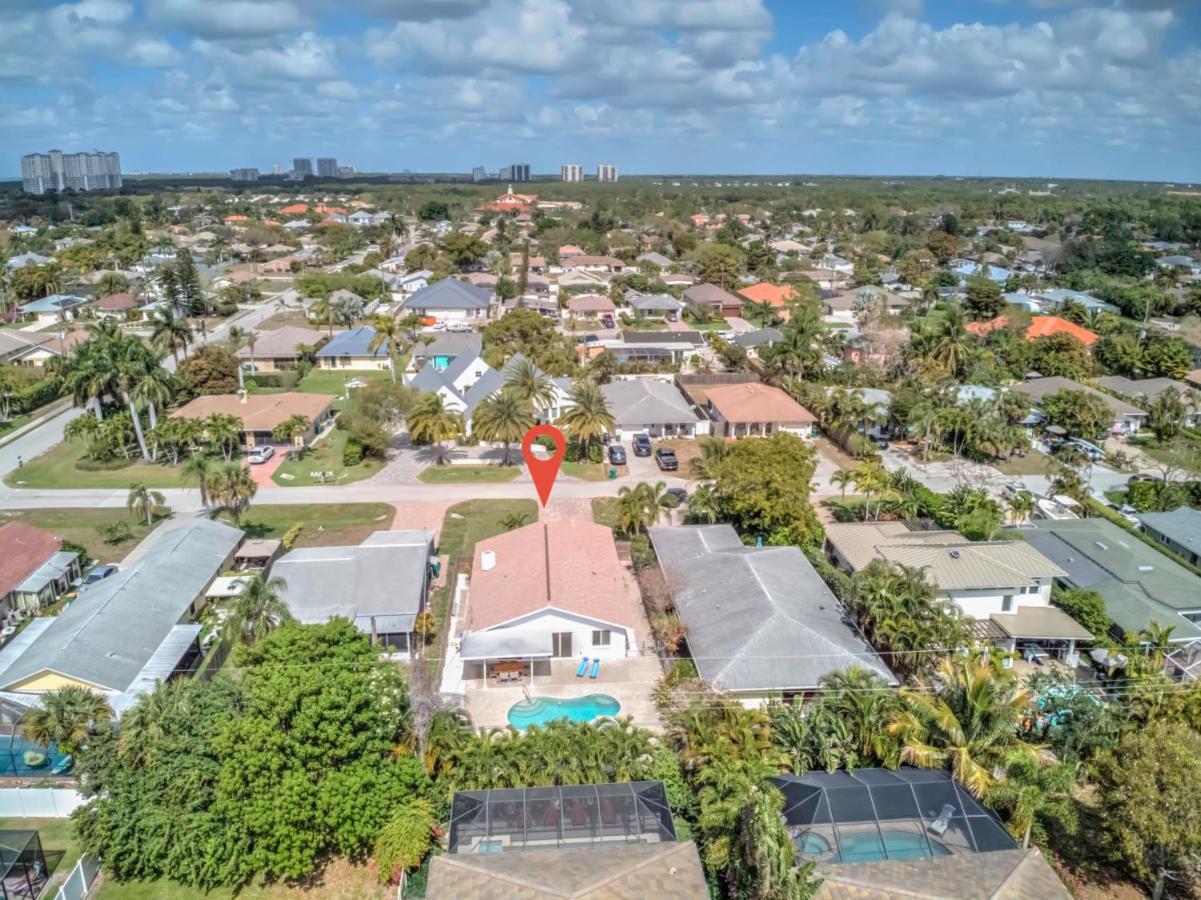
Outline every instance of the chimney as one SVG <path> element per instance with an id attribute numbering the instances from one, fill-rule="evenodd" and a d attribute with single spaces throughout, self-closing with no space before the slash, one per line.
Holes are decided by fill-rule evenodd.
<path id="1" fill-rule="evenodd" d="M 481 550 L 481 566 L 484 571 L 489 571 L 495 568 L 496 562 L 496 555 L 494 550 Z"/>

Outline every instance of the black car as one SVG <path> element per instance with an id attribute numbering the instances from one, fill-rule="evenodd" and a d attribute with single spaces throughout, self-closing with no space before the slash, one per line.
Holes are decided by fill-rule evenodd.
<path id="1" fill-rule="evenodd" d="M 660 470 L 665 471 L 676 471 L 679 467 L 678 459 L 673 449 L 662 447 L 655 451 L 655 460 Z"/>
<path id="2" fill-rule="evenodd" d="M 670 488 L 665 491 L 665 494 L 674 497 L 676 502 L 677 507 L 684 504 L 687 499 L 687 491 L 683 488 L 676 487 L 674 488 Z"/>
<path id="3" fill-rule="evenodd" d="M 610 464 L 615 465 L 625 465 L 627 462 L 627 457 L 624 448 L 619 444 L 611 444 L 608 448 L 608 459 Z"/>
<path id="4" fill-rule="evenodd" d="M 635 435 L 632 442 L 635 456 L 650 456 L 652 452 L 652 446 L 651 441 L 648 435 L 644 433 L 640 433 Z"/>

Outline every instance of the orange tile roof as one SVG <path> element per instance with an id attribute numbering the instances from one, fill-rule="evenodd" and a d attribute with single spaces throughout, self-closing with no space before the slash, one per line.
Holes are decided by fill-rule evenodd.
<path id="1" fill-rule="evenodd" d="M 738 293 L 747 299 L 754 302 L 766 302 L 775 307 L 783 307 L 796 296 L 795 290 L 789 285 L 779 285 L 766 282 L 760 282 L 741 289 Z"/>
<path id="2" fill-rule="evenodd" d="M 780 388 L 758 383 L 744 383 L 705 388 L 706 399 L 721 415 L 726 421 L 734 423 L 814 424 L 817 418 Z"/>
<path id="3" fill-rule="evenodd" d="M 634 628 L 642 612 L 641 602 L 626 581 L 615 548 L 612 530 L 585 519 L 571 518 L 535 523 L 477 543 L 473 564 L 466 622 L 468 630 L 484 630 L 551 606 L 622 627 Z M 494 567 L 486 570 L 481 562 L 484 551 L 495 553 Z"/>
<path id="4" fill-rule="evenodd" d="M 23 582 L 62 547 L 59 536 L 19 521 L 12 521 L 0 526 L 0 597 L 5 596 Z"/>
<path id="5" fill-rule="evenodd" d="M 172 418 L 189 419 L 202 419 L 214 414 L 231 415 L 241 419 L 245 431 L 270 431 L 293 415 L 302 415 L 313 421 L 325 414 L 333 400 L 331 395 L 294 392 L 286 392 L 277 394 L 249 394 L 242 399 L 237 394 L 207 395 L 197 397 L 172 414 Z"/>
<path id="6" fill-rule="evenodd" d="M 235 214 L 224 217 L 224 221 L 228 223 L 231 222 L 241 222 L 248 221 L 248 217 L 244 215 Z"/>
<path id="7" fill-rule="evenodd" d="M 997 329 L 1004 327 L 1008 319 L 1004 316 L 1000 316 L 991 320 L 985 321 L 979 321 L 967 323 L 965 327 L 968 332 L 980 336 L 985 335 Z"/>
<path id="8" fill-rule="evenodd" d="M 307 204 L 301 203 L 296 203 L 284 207 L 280 209 L 280 213 L 285 216 L 292 215 L 302 215 L 307 213 L 309 208 Z"/>
<path id="9" fill-rule="evenodd" d="M 1032 319 L 1024 337 L 1030 342 L 1040 337 L 1063 333 L 1070 334 L 1087 346 L 1091 346 L 1099 339 L 1098 335 L 1059 316 L 1039 316 Z M 971 333 L 982 336 L 1005 326 L 1008 321 L 1007 316 L 1000 316 L 988 321 L 967 323 L 966 329 Z"/>

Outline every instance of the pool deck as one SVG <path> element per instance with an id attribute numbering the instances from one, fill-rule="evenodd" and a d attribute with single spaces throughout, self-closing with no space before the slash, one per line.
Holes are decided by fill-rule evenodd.
<path id="1" fill-rule="evenodd" d="M 643 656 L 603 662 L 599 678 L 576 678 L 575 673 L 579 662 L 574 659 L 551 660 L 549 675 L 536 675 L 532 683 L 509 685 L 490 684 L 486 687 L 481 679 L 467 679 L 464 683 L 467 710 L 475 727 L 481 729 L 508 728 L 507 712 L 512 705 L 525 699 L 525 687 L 533 697 L 576 698 L 594 694 L 609 694 L 621 704 L 620 716 L 632 716 L 634 724 L 658 732 L 663 730 L 663 724 L 651 695 L 664 670 L 656 656 Z"/>

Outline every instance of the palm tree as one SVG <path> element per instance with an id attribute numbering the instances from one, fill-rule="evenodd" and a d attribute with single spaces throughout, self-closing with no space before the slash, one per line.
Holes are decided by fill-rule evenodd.
<path id="1" fill-rule="evenodd" d="M 310 315 L 319 323 L 323 322 L 327 325 L 330 338 L 333 338 L 334 308 L 329 296 L 322 296 L 314 300 L 309 309 Z"/>
<path id="2" fill-rule="evenodd" d="M 296 445 L 298 439 L 307 434 L 311 426 L 311 422 L 308 417 L 300 414 L 295 414 L 290 416 L 273 429 L 272 435 L 275 440 L 288 442 L 289 444 Z"/>
<path id="3" fill-rule="evenodd" d="M 1021 490 L 1005 500 L 1009 511 L 1011 524 L 1018 525 L 1028 520 L 1034 511 L 1036 506 L 1034 495 L 1030 491 Z"/>
<path id="4" fill-rule="evenodd" d="M 226 414 L 215 413 L 204 419 L 204 433 L 209 444 L 219 449 L 225 461 L 231 461 L 234 450 L 242 438 L 244 427 L 242 420 L 235 416 Z"/>
<path id="5" fill-rule="evenodd" d="M 880 676 L 857 665 L 844 670 L 831 673 L 821 679 L 820 686 L 825 692 L 820 701 L 823 708 L 837 719 L 847 724 L 858 745 L 858 752 L 863 759 L 874 759 L 886 765 L 896 765 L 898 746 L 888 731 L 889 723 L 898 710 L 897 695 Z"/>
<path id="6" fill-rule="evenodd" d="M 249 506 L 250 500 L 256 495 L 258 485 L 248 468 L 236 462 L 223 462 L 216 467 L 210 476 L 208 491 L 210 499 L 229 512 L 235 526 L 239 526 L 241 516 Z"/>
<path id="7" fill-rule="evenodd" d="M 167 305 L 154 312 L 150 323 L 152 328 L 151 345 L 161 353 L 170 352 L 175 362 L 179 363 L 179 350 L 182 349 L 186 359 L 188 345 L 193 335 L 193 331 L 186 318 L 177 316 L 174 306 Z"/>
<path id="8" fill-rule="evenodd" d="M 211 499 L 209 489 L 215 472 L 212 457 L 202 453 L 197 453 L 188 458 L 180 468 L 180 476 L 182 480 L 195 479 L 198 486 L 203 508 L 207 510 Z"/>
<path id="9" fill-rule="evenodd" d="M 721 438 L 708 436 L 697 439 L 697 445 L 701 452 L 700 457 L 694 457 L 690 462 L 690 473 L 693 478 L 711 480 L 715 479 L 719 463 L 730 453 L 731 445 Z"/>
<path id="10" fill-rule="evenodd" d="M 482 440 L 490 442 L 503 442 L 505 450 L 504 465 L 511 465 L 511 444 L 522 440 L 527 431 L 534 427 L 535 421 L 529 402 L 507 387 L 479 403 L 473 413 L 472 422 L 472 432 Z"/>
<path id="11" fill-rule="evenodd" d="M 994 768 L 1015 754 L 1037 760 L 1037 748 L 1016 737 L 1019 723 L 1027 713 L 1029 697 L 1011 672 L 996 667 L 986 658 L 955 657 L 942 660 L 935 669 L 936 681 L 918 680 L 913 687 L 900 690 L 906 708 L 889 724 L 889 732 L 901 741 L 901 759 L 905 763 L 925 768 L 949 768 L 956 779 L 975 797 L 982 798 L 995 783 Z"/>
<path id="12" fill-rule="evenodd" d="M 152 525 L 154 516 L 165 504 L 165 496 L 159 491 L 149 489 L 145 484 L 140 482 L 131 484 L 127 499 L 127 509 L 131 512 L 135 512 L 144 517 L 148 526 Z"/>
<path id="13" fill-rule="evenodd" d="M 155 364 L 146 368 L 134 386 L 132 396 L 135 402 L 146 407 L 151 429 L 158 425 L 158 410 L 166 405 L 171 400 L 174 393 L 171 375 L 160 365 Z"/>
<path id="14" fill-rule="evenodd" d="M 668 499 L 671 495 L 666 494 L 666 483 L 658 482 L 653 486 L 645 482 L 641 482 L 634 487 L 624 486 L 618 490 L 617 513 L 618 524 L 622 531 L 631 535 L 646 529 L 664 515 L 674 499 Z"/>
<path id="15" fill-rule="evenodd" d="M 97 283 L 97 287 L 98 295 L 103 297 L 128 290 L 129 286 L 128 280 L 118 272 L 109 271 L 103 273 Z"/>
<path id="16" fill-rule="evenodd" d="M 386 346 L 389 360 L 389 366 L 392 382 L 397 380 L 397 359 L 407 331 L 395 317 L 388 315 L 381 314 L 374 317 L 372 326 L 376 334 L 369 345 L 369 351 L 374 352 L 382 345 Z"/>
<path id="17" fill-rule="evenodd" d="M 1021 841 L 1024 849 L 1029 847 L 1032 836 L 1041 844 L 1046 838 L 1046 825 L 1052 822 L 1068 834 L 1075 834 L 1078 828 L 1077 807 L 1073 795 L 1076 784 L 1076 767 L 1073 763 L 1062 762 L 1044 765 L 1019 754 L 1012 757 L 1006 764 L 1004 777 L 997 780 L 989 790 L 987 798 L 989 805 L 1007 811 L 1009 831 Z"/>
<path id="18" fill-rule="evenodd" d="M 44 748 L 55 743 L 64 754 L 72 754 L 112 719 L 113 713 L 104 697 L 92 690 L 77 686 L 70 686 L 42 694 L 40 707 L 32 709 L 25 714 L 20 723 L 21 732 L 26 739 Z"/>
<path id="19" fill-rule="evenodd" d="M 558 396 L 558 388 L 550 376 L 541 371 L 530 359 L 523 356 L 511 360 L 504 370 L 504 385 L 506 390 L 510 391 L 519 399 L 528 404 L 535 413 L 551 409 Z"/>
<path id="20" fill-rule="evenodd" d="M 841 500 L 845 502 L 847 486 L 855 481 L 855 474 L 854 470 L 840 469 L 831 475 L 830 482 L 833 486 L 838 486 L 841 490 Z"/>
<path id="21" fill-rule="evenodd" d="M 120 729 L 118 740 L 118 752 L 135 766 L 150 762 L 153 756 L 151 747 L 166 736 L 162 725 L 164 717 L 178 708 L 186 708 L 190 698 L 190 686 L 200 682 L 181 678 L 168 681 L 157 681 L 153 690 L 139 697 L 138 702 L 121 716 Z"/>
<path id="22" fill-rule="evenodd" d="M 158 362 L 136 337 L 130 336 L 116 346 L 113 360 L 115 387 L 117 393 L 129 411 L 142 458 L 145 462 L 150 459 L 137 402 L 133 396 L 138 387 L 151 369 L 158 366 Z"/>
<path id="23" fill-rule="evenodd" d="M 611 433 L 616 429 L 615 420 L 609 409 L 603 392 L 599 386 L 589 380 L 580 380 L 574 384 L 569 394 L 567 407 L 560 417 L 559 422 L 570 437 L 580 442 L 583 450 L 582 458 L 587 459 L 593 442 L 600 439 L 604 434 Z"/>
<path id="24" fill-rule="evenodd" d="M 688 509 L 687 518 L 689 522 L 703 522 L 711 524 L 717 522 L 721 516 L 721 499 L 712 485 L 702 484 L 697 486 L 688 500 Z"/>
<path id="25" fill-rule="evenodd" d="M 411 437 L 416 440 L 431 442 L 439 448 L 438 458 L 439 464 L 445 463 L 445 455 L 442 443 L 463 433 L 465 426 L 461 413 L 447 408 L 441 395 L 436 393 L 427 393 L 422 395 L 414 402 L 407 417 Z"/>
<path id="26" fill-rule="evenodd" d="M 227 618 L 224 624 L 224 636 L 233 641 L 251 644 L 263 638 L 280 625 L 293 618 L 281 595 L 287 588 L 286 580 L 278 576 L 264 580 L 260 574 L 242 581 L 240 593 L 232 600 Z"/>
<path id="27" fill-rule="evenodd" d="M 958 304 L 950 304 L 947 309 L 945 316 L 937 325 L 934 334 L 934 359 L 956 378 L 962 374 L 972 343 L 972 338 L 966 327 L 967 323 L 966 315 Z"/>

